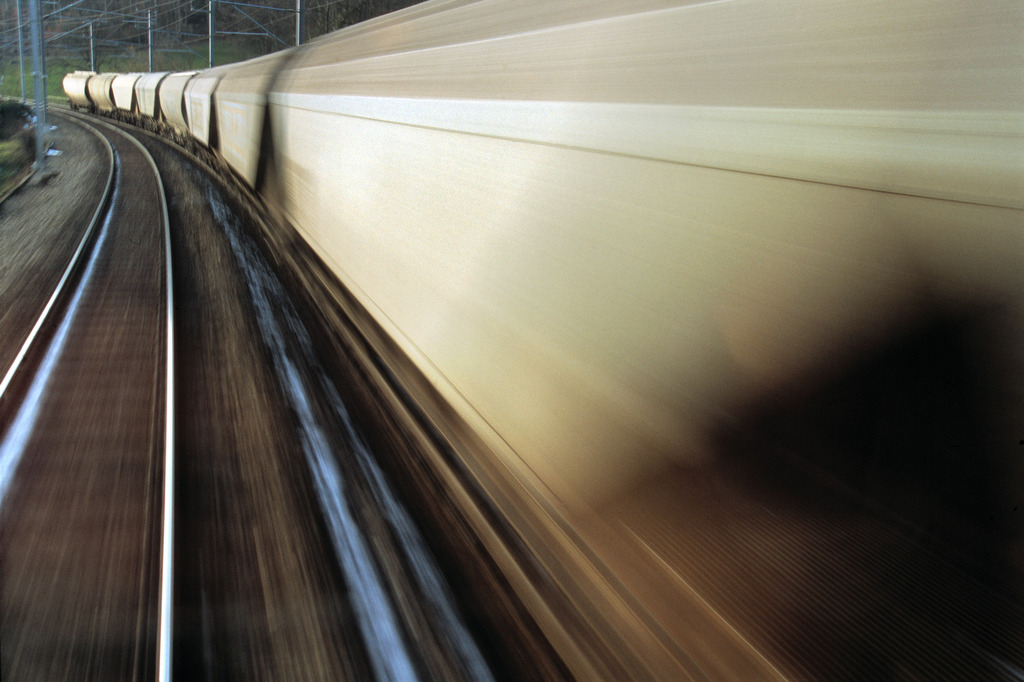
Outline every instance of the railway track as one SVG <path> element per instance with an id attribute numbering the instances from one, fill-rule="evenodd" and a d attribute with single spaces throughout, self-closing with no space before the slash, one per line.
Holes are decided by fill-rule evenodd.
<path id="1" fill-rule="evenodd" d="M 2 389 L 3 439 L 0 443 L 0 550 L 4 567 L 3 672 L 7 679 L 170 679 L 170 578 L 173 465 L 173 330 L 166 205 L 159 173 L 147 151 L 132 138 L 108 126 L 97 126 L 110 151 L 110 172 L 99 203 L 67 269 L 5 374 Z"/>
<path id="2" fill-rule="evenodd" d="M 52 230 L 40 229 L 38 225 L 7 228 L 3 246 L 8 254 L 21 256 L 16 260 L 8 258 L 4 270 L 5 278 L 0 282 L 6 301 L 0 332 L 9 341 L 0 347 L 0 412 L 9 401 L 4 397 L 16 394 L 17 390 L 7 390 L 16 376 L 23 378 L 29 373 L 18 370 L 29 354 L 29 350 L 41 346 L 34 341 L 49 321 L 53 320 L 83 263 L 106 207 L 113 186 L 114 170 L 113 150 L 108 141 L 89 126 L 84 126 L 91 141 L 98 144 L 94 182 L 81 187 L 78 210 L 59 209 L 51 216 Z M 31 237 L 39 237 L 41 232 L 43 238 L 54 238 L 61 234 L 72 236 L 65 242 L 50 241 L 45 249 L 36 248 Z M 36 214 L 36 207 L 30 204 L 22 209 L 24 213 Z"/>

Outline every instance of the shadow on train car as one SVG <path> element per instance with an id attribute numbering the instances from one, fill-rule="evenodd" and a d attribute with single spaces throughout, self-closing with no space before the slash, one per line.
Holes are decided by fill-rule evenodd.
<path id="1" fill-rule="evenodd" d="M 600 514 L 625 528 L 653 553 L 675 559 L 681 576 L 764 651 L 773 651 L 782 667 L 813 679 L 894 679 L 903 671 L 927 669 L 929 662 L 946 672 L 1004 668 L 1020 654 L 1015 636 L 1024 626 L 1024 529 L 1020 480 L 1024 442 L 1014 430 L 1020 417 L 1011 412 L 1017 350 L 1012 343 L 1016 323 L 1014 302 L 997 298 L 955 304 L 923 295 L 904 330 L 856 356 L 832 374 L 806 375 L 735 405 L 708 438 L 709 453 L 702 467 L 669 464 L 654 470 L 605 504 Z"/>

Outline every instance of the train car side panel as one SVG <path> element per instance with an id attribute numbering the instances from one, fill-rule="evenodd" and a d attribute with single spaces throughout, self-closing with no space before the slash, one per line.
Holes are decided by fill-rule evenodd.
<path id="1" fill-rule="evenodd" d="M 103 111 L 113 111 L 115 108 L 113 97 L 112 85 L 114 80 L 118 74 L 108 73 L 101 73 L 93 76 L 88 79 L 87 85 L 90 98 L 98 110 Z"/>
<path id="2" fill-rule="evenodd" d="M 138 104 L 139 111 L 143 114 L 152 118 L 157 118 L 159 114 L 159 109 L 158 88 L 169 73 L 170 72 L 155 72 L 151 73 L 142 74 L 135 86 L 136 97 Z"/>
<path id="3" fill-rule="evenodd" d="M 225 73 L 217 88 L 215 99 L 215 116 L 218 132 L 217 149 L 225 161 L 252 187 L 256 187 L 259 164 L 261 158 L 266 105 L 266 93 L 275 74 L 292 52 L 283 51 L 235 65 Z"/>
<path id="4" fill-rule="evenodd" d="M 923 298 L 953 305 L 998 298 L 1022 309 L 1024 237 L 1021 232 L 1024 134 L 1020 5 L 1006 2 L 874 4 L 736 1 L 653 5 L 546 3 L 544 25 L 507 3 L 454 4 L 448 37 L 427 8 L 401 21 L 339 34 L 306 46 L 283 68 L 268 99 L 276 166 L 285 215 L 422 374 L 491 449 L 527 499 L 543 501 L 552 516 L 599 507 L 645 476 L 703 462 L 712 432 L 741 405 L 821 384 L 914 325 Z M 687 598 L 676 593 L 643 607 L 666 629 Z M 600 571 L 582 559 L 569 572 Z M 745 677 L 771 678 L 770 665 Z M 475 20 L 489 27 L 474 35 Z"/>
<path id="5" fill-rule="evenodd" d="M 452 44 L 352 60 L 341 35 L 308 46 L 286 65 L 269 100 L 287 210 L 297 225 L 427 370 L 468 402 L 526 462 L 554 478 L 574 472 L 560 490 L 597 491 L 615 480 L 618 465 L 643 467 L 643 460 L 698 451 L 700 424 L 751 383 L 772 383 L 810 371 L 832 343 L 866 344 L 858 329 L 883 328 L 921 275 L 903 264 L 901 225 L 871 207 L 899 203 L 888 195 L 977 204 L 978 219 L 999 226 L 1020 209 L 1022 118 L 1013 108 L 1022 95 L 1000 87 L 1021 77 L 1006 65 L 1022 57 L 1001 21 L 1020 11 L 1000 2 L 979 15 L 951 2 L 930 10 L 928 21 L 911 25 L 874 86 L 861 76 L 877 67 L 875 25 L 904 26 L 913 8 L 886 6 L 883 17 L 840 2 L 833 9 L 850 15 L 830 44 L 793 43 L 792 15 L 829 27 L 828 13 L 803 0 L 767 6 L 739 1 L 634 11 L 624 2 L 601 18 L 574 22 L 574 3 L 558 3 L 564 24 L 536 31 L 507 26 L 508 35 L 477 41 L 455 31 Z M 763 18 L 756 45 L 733 46 L 735 61 L 687 71 L 709 43 L 727 40 L 751 15 Z M 729 310 L 748 310 L 747 300 L 760 302 L 758 328 L 778 328 L 753 361 Z M 782 84 L 812 70 L 828 90 L 751 87 L 749 63 L 763 64 L 755 78 Z M 956 37 L 965 23 L 993 38 L 982 53 Z M 919 61 L 922 48 L 947 37 L 947 62 Z M 1021 245 L 1000 227 L 987 233 L 1016 255 Z M 847 102 L 853 91 L 862 107 L 820 109 L 825 97 Z M 636 78 L 640 55 L 661 54 L 644 78 Z M 951 64 L 979 76 L 969 84 L 956 81 Z M 915 78 L 934 84 L 930 89 L 896 87 Z M 794 45 L 791 55 L 776 54 L 775 44 Z M 956 273 L 953 257 L 939 267 Z M 803 304 L 787 297 L 809 291 Z M 795 107 L 780 107 L 787 91 Z M 427 96 L 440 87 L 448 99 Z"/>
<path id="6" fill-rule="evenodd" d="M 193 137 L 207 147 L 211 146 L 216 136 L 216 130 L 214 126 L 213 101 L 213 94 L 223 74 L 233 67 L 219 67 L 199 72 L 189 83 L 184 91 L 184 105 L 188 112 L 188 127 Z"/>
<path id="7" fill-rule="evenodd" d="M 135 87 L 142 74 L 136 73 L 118 74 L 114 79 L 111 85 L 112 89 L 114 102 L 117 109 L 131 112 L 137 110 L 137 101 L 135 95 Z"/>
<path id="8" fill-rule="evenodd" d="M 192 71 L 169 74 L 160 85 L 158 92 L 160 111 L 160 115 L 165 122 L 183 132 L 188 132 L 187 113 L 184 106 L 184 92 L 187 85 L 197 72 Z"/>

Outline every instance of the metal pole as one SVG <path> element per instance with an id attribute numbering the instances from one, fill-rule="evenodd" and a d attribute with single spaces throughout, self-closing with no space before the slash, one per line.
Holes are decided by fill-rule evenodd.
<path id="1" fill-rule="evenodd" d="M 42 64 L 39 25 L 39 8 L 37 0 L 29 0 L 30 28 L 30 33 L 32 45 L 33 65 L 34 70 L 33 74 L 35 95 L 35 111 L 36 115 L 35 128 L 36 155 L 35 168 L 38 172 L 43 168 L 45 157 L 44 152 L 43 129 L 44 123 L 42 118 L 41 97 L 45 96 L 42 90 L 41 68 Z"/>
<path id="2" fill-rule="evenodd" d="M 48 74 L 46 60 L 44 27 L 41 4 L 37 4 L 39 11 L 38 28 L 40 51 L 40 55 L 42 86 L 42 121 L 45 127 L 47 127 L 48 119 Z"/>
<path id="3" fill-rule="evenodd" d="M 209 28 L 208 51 L 208 64 L 211 69 L 214 65 L 214 47 L 215 25 L 215 17 L 214 12 L 215 4 L 215 0 L 209 0 Z"/>
<path id="4" fill-rule="evenodd" d="M 147 12 L 148 32 L 148 71 L 153 72 L 154 51 L 153 38 L 153 25 L 152 12 L 151 10 Z"/>
<path id="5" fill-rule="evenodd" d="M 22 21 L 21 0 L 17 0 L 17 15 L 18 33 L 19 55 L 19 59 L 21 79 L 21 98 L 22 102 L 26 102 L 25 76 L 24 53 L 23 25 Z"/>
<path id="6" fill-rule="evenodd" d="M 305 37 L 306 9 L 306 0 L 296 0 L 296 46 L 303 44 Z"/>
<path id="7" fill-rule="evenodd" d="M 95 72 L 96 69 L 95 64 L 95 54 L 94 31 L 94 23 L 90 22 L 89 27 L 90 58 L 90 71 Z"/>

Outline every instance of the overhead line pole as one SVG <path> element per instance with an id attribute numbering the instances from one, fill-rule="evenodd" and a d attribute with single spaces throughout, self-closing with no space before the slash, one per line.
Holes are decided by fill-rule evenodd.
<path id="1" fill-rule="evenodd" d="M 19 56 L 19 60 L 21 79 L 21 98 L 22 102 L 26 102 L 25 74 L 24 57 L 24 48 L 23 29 L 21 5 L 21 0 L 17 0 L 17 14 L 18 34 Z"/>
<path id="2" fill-rule="evenodd" d="M 148 36 L 148 68 L 149 72 L 153 72 L 154 68 L 153 64 L 154 60 L 153 27 L 152 9 L 147 12 Z"/>
<path id="3" fill-rule="evenodd" d="M 41 54 L 42 50 L 39 20 L 39 6 L 37 0 L 29 0 L 30 29 L 34 70 L 33 74 L 35 95 L 35 148 L 36 154 L 35 167 L 36 171 L 42 170 L 45 161 L 44 150 L 43 131 L 45 126 L 44 117 L 44 110 L 41 103 L 41 98 L 45 98 L 45 92 L 43 91 L 41 74 L 42 64 Z"/>
<path id="4" fill-rule="evenodd" d="M 94 30 L 94 22 L 89 22 L 89 33 L 90 55 L 90 71 L 96 72 L 95 59 L 95 53 Z"/>
<path id="5" fill-rule="evenodd" d="M 46 61 L 46 55 L 44 25 L 44 17 L 42 13 L 42 3 L 37 1 L 38 20 L 37 26 L 40 56 L 42 86 L 42 121 L 44 125 L 44 131 L 48 121 L 48 75 Z"/>
<path id="6" fill-rule="evenodd" d="M 214 12 L 215 6 L 215 0 L 209 0 L 209 17 L 208 62 L 210 68 L 214 67 L 214 48 L 215 26 L 215 16 Z"/>
<path id="7" fill-rule="evenodd" d="M 296 0 L 296 46 L 303 44 L 305 37 L 306 9 L 306 0 Z"/>

